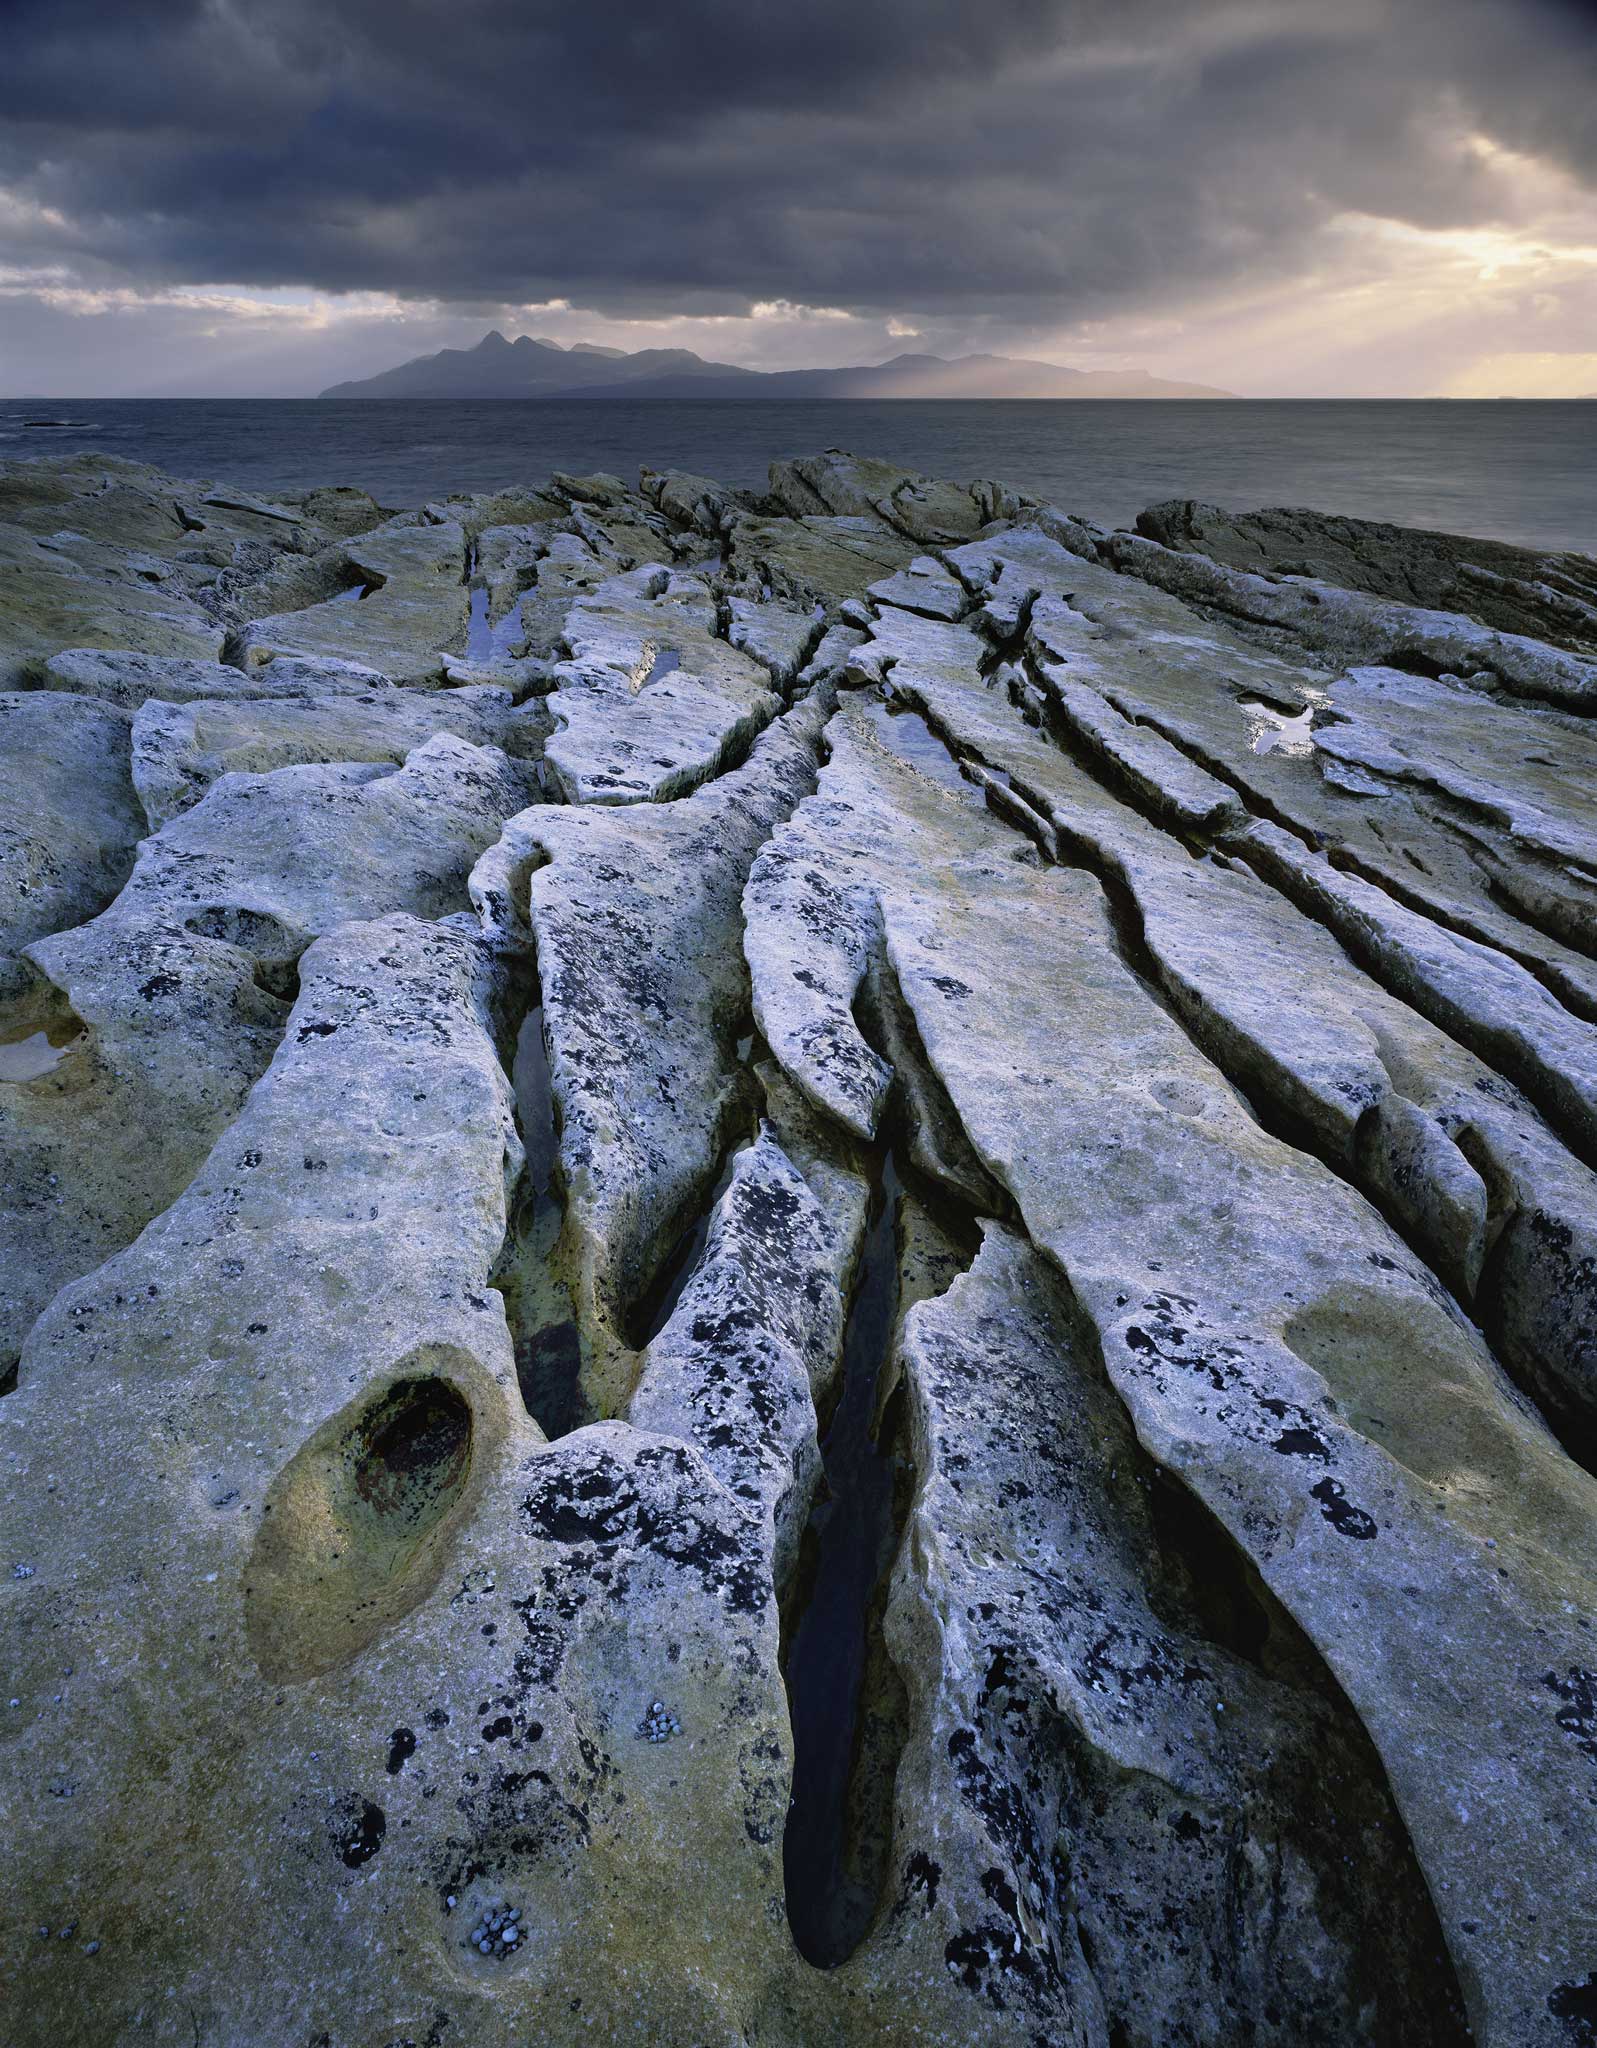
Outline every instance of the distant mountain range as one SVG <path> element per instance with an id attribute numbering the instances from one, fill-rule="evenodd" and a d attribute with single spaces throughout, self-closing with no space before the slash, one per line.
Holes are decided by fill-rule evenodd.
<path id="1" fill-rule="evenodd" d="M 985 354 L 954 358 L 905 354 L 879 365 L 765 373 L 707 360 L 683 349 L 651 349 L 632 353 L 583 342 L 564 347 L 553 341 L 523 336 L 513 342 L 493 330 L 471 350 L 448 349 L 410 361 L 369 378 L 336 384 L 319 394 L 323 399 L 758 398 L 1062 399 L 1227 399 L 1237 394 L 1200 384 L 1163 380 L 1142 372 L 1079 371 L 1043 362 Z"/>

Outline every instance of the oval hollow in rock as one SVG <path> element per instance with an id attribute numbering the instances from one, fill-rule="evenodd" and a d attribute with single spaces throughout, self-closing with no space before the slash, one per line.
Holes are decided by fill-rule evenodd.
<path id="1" fill-rule="evenodd" d="M 270 1681 L 314 1676 L 345 1662 L 425 1597 L 439 1576 L 451 1533 L 461 1520 L 486 1450 L 501 1432 L 497 1389 L 474 1401 L 460 1381 L 481 1371 L 465 1353 L 427 1346 L 321 1427 L 273 1480 L 245 1577 L 246 1622 L 251 1650 Z"/>

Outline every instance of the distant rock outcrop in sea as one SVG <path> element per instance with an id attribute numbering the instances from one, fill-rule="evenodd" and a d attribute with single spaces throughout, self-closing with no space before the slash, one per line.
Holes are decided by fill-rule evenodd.
<path id="1" fill-rule="evenodd" d="M 687 472 L 563 475 L 397 514 L 348 488 L 271 498 L 92 455 L 0 465 L 0 1981 L 7 2048 L 707 2047 L 1578 2048 L 1597 2023 L 1597 562 L 1305 513 L 1167 503 L 1115 533 L 994 481 L 943 482 L 834 450 L 776 465 L 758 492 Z"/>
<path id="2" fill-rule="evenodd" d="M 471 350 L 447 349 L 366 378 L 337 384 L 319 394 L 323 399 L 478 398 L 770 398 L 1058 399 L 1062 398 L 1225 399 L 1236 395 L 1200 384 L 1166 381 L 1142 372 L 1084 372 L 1047 363 L 979 354 L 954 359 L 905 354 L 880 365 L 764 373 L 703 359 L 686 349 L 653 349 L 630 353 L 581 342 L 570 346 L 524 336 L 512 342 L 495 329 Z"/>

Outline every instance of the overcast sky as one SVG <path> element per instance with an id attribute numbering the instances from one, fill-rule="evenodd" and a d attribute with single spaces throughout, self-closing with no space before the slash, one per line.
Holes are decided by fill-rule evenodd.
<path id="1" fill-rule="evenodd" d="M 1597 0 L 607 0 L 0 0 L 0 391 L 16 396 L 298 394 L 499 328 L 634 348 L 668 343 L 759 368 L 874 361 L 901 351 L 1023 353 L 1086 368 L 1142 367 L 1255 395 L 1577 395 L 1597 391 Z"/>

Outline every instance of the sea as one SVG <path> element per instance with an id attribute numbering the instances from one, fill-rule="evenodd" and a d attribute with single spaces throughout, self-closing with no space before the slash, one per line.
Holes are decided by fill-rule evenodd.
<path id="1" fill-rule="evenodd" d="M 1185 496 L 1239 510 L 1288 505 L 1597 555 L 1597 401 L 690 401 L 586 401 L 0 400 L 0 459 L 90 449 L 268 493 L 355 484 L 397 510 L 443 496 L 534 483 L 555 470 L 635 476 L 640 465 L 685 468 L 735 486 L 762 487 L 772 460 L 835 447 L 889 459 L 937 477 L 999 479 L 1107 525 L 1129 525 L 1145 505 Z"/>

